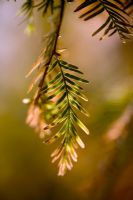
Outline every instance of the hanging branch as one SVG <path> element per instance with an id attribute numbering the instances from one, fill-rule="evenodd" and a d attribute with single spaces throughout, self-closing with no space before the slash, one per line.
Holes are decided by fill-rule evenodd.
<path id="1" fill-rule="evenodd" d="M 72 160 L 77 162 L 77 155 L 75 150 L 78 143 L 80 147 L 84 148 L 84 144 L 78 135 L 76 125 L 80 127 L 87 135 L 89 132 L 85 125 L 81 121 L 76 113 L 76 109 L 80 111 L 87 116 L 88 116 L 79 99 L 88 100 L 81 92 L 82 88 L 76 82 L 82 82 L 87 83 L 89 82 L 77 76 L 76 73 L 83 74 L 76 66 L 69 64 L 61 59 L 61 56 L 58 52 L 57 45 L 64 13 L 65 2 L 64 0 L 60 0 L 60 5 L 57 5 L 56 13 L 53 6 L 52 8 L 53 10 L 53 29 L 47 36 L 46 48 L 42 51 L 41 55 L 38 60 L 27 75 L 28 76 L 36 70 L 38 74 L 33 81 L 30 87 L 29 91 L 31 91 L 34 85 L 38 84 L 37 91 L 36 91 L 33 99 L 30 103 L 27 119 L 27 123 L 32 127 L 38 132 L 39 132 L 41 137 L 44 137 L 44 141 L 47 143 L 51 143 L 60 137 L 63 138 L 60 145 L 54 152 L 51 156 L 53 157 L 52 162 L 53 162 L 59 159 L 59 170 L 58 175 L 63 176 L 67 170 L 69 170 L 73 167 Z M 47 124 L 44 118 L 44 111 L 48 112 L 50 110 L 44 109 L 46 105 L 52 105 L 52 112 L 55 115 L 50 118 L 51 123 Z M 56 126 L 60 129 L 56 133 L 51 136 L 49 135 L 49 131 Z M 36 7 L 41 8 L 46 12 L 48 4 L 44 4 L 47 6 L 43 9 L 43 4 L 37 4 Z M 49 138 L 45 139 L 47 135 L 46 130 Z M 52 76 L 52 79 L 48 78 Z"/>
<path id="2" fill-rule="evenodd" d="M 80 82 L 87 83 L 89 82 L 75 75 L 72 75 L 72 71 L 79 74 L 83 73 L 75 66 L 67 63 L 60 59 L 58 55 L 54 57 L 54 61 L 53 63 L 49 69 L 48 74 L 52 71 L 56 69 L 56 68 L 59 69 L 59 73 L 43 88 L 42 93 L 44 93 L 48 95 L 47 100 L 51 100 L 55 98 L 54 105 L 56 109 L 56 116 L 55 120 L 44 128 L 45 130 L 50 129 L 56 126 L 61 125 L 61 126 L 57 132 L 52 136 L 45 140 L 46 143 L 52 143 L 57 140 L 57 139 L 62 138 L 61 144 L 52 154 L 52 162 L 54 162 L 59 159 L 59 171 L 58 175 L 59 175 L 63 176 L 68 168 L 70 171 L 73 167 L 72 160 L 76 162 L 77 160 L 77 155 L 75 150 L 77 147 L 77 143 L 82 148 L 84 148 L 84 144 L 78 135 L 75 125 L 77 125 L 87 134 L 89 134 L 89 132 L 85 125 L 82 123 L 76 113 L 75 109 L 80 111 L 87 116 L 89 115 L 87 113 L 80 102 L 80 98 L 86 101 L 87 101 L 87 99 L 81 92 L 83 89 L 75 82 Z"/>
<path id="3" fill-rule="evenodd" d="M 38 3 L 34 0 L 26 0 L 22 7 L 22 12 L 26 14 L 26 19 L 32 17 L 34 8 L 41 12 L 44 16 L 50 8 L 51 14 L 52 28 L 45 38 L 45 46 L 39 58 L 28 74 L 27 77 L 31 74 L 36 71 L 36 75 L 29 88 L 29 92 L 34 88 L 36 92 L 31 100 L 24 99 L 24 103 L 30 103 L 26 122 L 38 132 L 39 132 L 41 138 L 43 138 L 45 143 L 52 143 L 57 140 L 61 140 L 59 147 L 51 154 L 52 162 L 59 160 L 58 166 L 59 170 L 58 175 L 63 176 L 67 170 L 71 170 L 73 166 L 73 161 L 77 161 L 77 155 L 76 150 L 79 145 L 82 149 L 85 146 L 78 134 L 78 127 L 82 129 L 88 135 L 89 131 L 79 118 L 80 117 L 77 112 L 79 111 L 85 115 L 88 116 L 86 111 L 81 104 L 80 99 L 87 101 L 87 99 L 83 93 L 83 89 L 78 82 L 87 83 L 89 82 L 84 79 L 76 75 L 79 74 L 83 74 L 78 67 L 70 64 L 62 60 L 61 55 L 58 50 L 58 40 L 62 23 L 66 1 L 64 0 L 42 0 Z M 132 25 L 129 16 L 131 14 L 132 0 L 125 1 L 121 0 L 86 0 L 76 8 L 75 12 L 83 10 L 84 12 L 79 16 L 86 21 L 100 15 L 101 13 L 106 12 L 108 16 L 104 23 L 93 33 L 93 36 L 104 30 L 103 36 L 99 39 L 102 39 L 106 36 L 112 36 L 117 32 L 123 42 L 132 36 Z M 71 2 L 74 0 L 67 0 L 67 2 Z M 53 133 L 50 131 L 55 127 Z M 48 118 L 48 122 L 46 122 L 46 117 Z"/>

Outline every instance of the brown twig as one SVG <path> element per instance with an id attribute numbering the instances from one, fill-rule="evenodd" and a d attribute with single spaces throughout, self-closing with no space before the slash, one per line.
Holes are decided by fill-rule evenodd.
<path id="1" fill-rule="evenodd" d="M 34 104 L 37 104 L 41 94 L 41 90 L 43 86 L 45 78 L 47 74 L 49 66 L 51 62 L 53 55 L 57 54 L 56 53 L 56 49 L 59 35 L 62 22 L 63 18 L 65 3 L 65 1 L 64 0 L 60 0 L 61 3 L 60 8 L 59 22 L 57 28 L 56 32 L 56 36 L 53 49 L 50 57 L 49 58 L 49 59 L 45 66 L 45 71 L 43 75 L 42 79 L 41 79 L 38 87 L 39 87 L 36 95 L 34 100 Z"/>

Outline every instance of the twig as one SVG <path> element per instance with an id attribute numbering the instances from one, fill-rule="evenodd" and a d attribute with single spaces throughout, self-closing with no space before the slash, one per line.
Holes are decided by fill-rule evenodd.
<path id="1" fill-rule="evenodd" d="M 46 68 L 42 78 L 40 82 L 38 87 L 39 87 L 38 91 L 34 100 L 34 104 L 37 104 L 41 94 L 41 90 L 43 86 L 45 78 L 47 74 L 49 66 L 51 62 L 53 55 L 56 54 L 56 49 L 59 35 L 62 22 L 63 18 L 64 10 L 65 2 L 64 0 L 60 0 L 61 4 L 60 7 L 60 11 L 59 22 L 57 27 L 56 36 L 54 44 L 53 50 L 50 57 L 49 58 L 49 59 L 46 65 L 45 66 Z"/>

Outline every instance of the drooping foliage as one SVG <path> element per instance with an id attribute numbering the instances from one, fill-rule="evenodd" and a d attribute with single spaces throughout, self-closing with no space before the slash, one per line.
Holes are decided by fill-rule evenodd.
<path id="1" fill-rule="evenodd" d="M 45 39 L 45 45 L 43 50 L 37 61 L 33 66 L 27 76 L 28 76 L 32 73 L 36 72 L 35 77 L 29 89 L 30 92 L 34 88 L 35 92 L 34 96 L 28 101 L 24 101 L 29 103 L 29 108 L 26 122 L 37 131 L 44 140 L 45 143 L 52 143 L 58 139 L 60 143 L 59 146 L 52 154 L 52 163 L 59 159 L 59 171 L 58 175 L 64 175 L 67 170 L 71 170 L 73 166 L 72 161 L 77 161 L 77 155 L 76 150 L 79 144 L 80 148 L 84 148 L 84 144 L 79 136 L 80 128 L 88 135 L 89 131 L 80 119 L 79 111 L 87 116 L 88 115 L 85 109 L 84 109 L 80 100 L 88 101 L 86 97 L 83 93 L 83 89 L 78 83 L 89 83 L 81 77 L 82 73 L 77 66 L 70 64 L 63 60 L 61 54 L 62 50 L 58 49 L 58 40 L 60 36 L 60 31 L 64 13 L 65 5 L 69 2 L 74 2 L 71 0 L 66 1 L 64 0 L 42 0 L 38 1 L 32 0 L 26 0 L 22 6 L 21 10 L 25 15 L 26 19 L 30 18 L 33 14 L 33 10 L 35 9 L 39 11 L 44 15 L 48 12 L 52 16 L 52 21 L 53 25 L 51 30 Z M 80 17 L 86 21 L 103 14 L 103 18 L 106 16 L 105 22 L 92 34 L 94 36 L 102 31 L 104 33 L 100 38 L 100 40 L 107 36 L 113 36 L 116 32 L 124 43 L 126 39 L 131 39 L 133 33 L 132 28 L 131 17 L 133 8 L 133 4 L 132 0 L 86 0 L 76 7 L 74 11 L 80 13 Z"/>

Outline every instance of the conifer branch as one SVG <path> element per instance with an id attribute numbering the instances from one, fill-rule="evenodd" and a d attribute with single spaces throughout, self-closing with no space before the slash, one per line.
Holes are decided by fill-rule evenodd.
<path id="1" fill-rule="evenodd" d="M 75 109 L 80 111 L 84 114 L 88 116 L 87 112 L 85 110 L 80 102 L 80 98 L 86 101 L 88 101 L 84 94 L 81 93 L 82 88 L 75 82 L 82 82 L 87 83 L 89 82 L 75 75 L 75 73 L 82 74 L 78 67 L 67 63 L 60 58 L 61 56 L 58 52 L 57 45 L 64 12 L 65 2 L 64 0 L 60 0 L 60 6 L 58 6 L 58 11 L 57 16 L 54 11 L 53 21 L 54 28 L 47 36 L 46 48 L 43 51 L 36 64 L 32 68 L 28 75 L 29 76 L 34 70 L 38 70 L 38 76 L 34 80 L 30 88 L 30 91 L 38 82 L 37 90 L 33 99 L 30 104 L 27 119 L 27 123 L 40 133 L 40 136 L 43 137 L 46 143 L 51 143 L 57 139 L 61 137 L 63 138 L 60 145 L 52 155 L 53 158 L 52 161 L 53 162 L 59 159 L 59 171 L 58 175 L 63 176 L 67 170 L 69 170 L 73 167 L 72 160 L 77 162 L 77 155 L 75 149 L 78 143 L 84 149 L 84 144 L 78 135 L 75 125 L 79 126 L 87 135 L 89 132 L 85 125 L 81 122 L 75 111 Z M 45 109 L 46 104 L 52 105 L 52 111 L 51 118 L 50 117 L 51 123 L 47 124 L 44 119 L 43 113 Z M 61 128 L 54 135 L 50 136 L 50 129 L 56 126 Z M 47 135 L 47 132 L 49 138 L 45 139 Z M 52 80 L 48 77 L 52 76 Z M 46 112 L 51 112 L 46 109 Z"/>
<path id="2" fill-rule="evenodd" d="M 50 123 L 49 125 L 45 126 L 44 130 L 47 130 L 52 128 L 56 126 L 58 126 L 59 130 L 52 136 L 45 140 L 45 143 L 52 143 L 58 139 L 63 138 L 61 142 L 61 144 L 52 154 L 52 162 L 54 162 L 59 159 L 59 171 L 58 175 L 63 176 L 68 168 L 70 171 L 73 167 L 72 160 L 76 162 L 77 160 L 77 155 L 75 149 L 77 148 L 77 144 L 82 148 L 84 148 L 84 144 L 78 135 L 75 125 L 77 125 L 87 134 L 89 134 L 89 132 L 85 125 L 81 122 L 74 109 L 78 110 L 87 116 L 89 115 L 87 113 L 80 102 L 80 98 L 86 101 L 87 101 L 87 98 L 79 91 L 83 89 L 79 85 L 73 81 L 75 81 L 75 80 L 79 82 L 88 83 L 88 81 L 71 74 L 73 72 L 81 74 L 83 73 L 75 66 L 67 63 L 62 60 L 56 56 L 55 56 L 53 64 L 49 69 L 48 74 L 52 71 L 56 69 L 59 69 L 59 73 L 43 88 L 42 93 L 44 93 L 48 95 L 47 100 L 51 100 L 54 99 L 54 106 L 56 110 L 55 115 L 56 113 L 56 117 L 55 120 Z"/>
<path id="3" fill-rule="evenodd" d="M 106 36 L 108 35 L 109 37 L 113 35 L 117 32 L 119 34 L 120 38 L 124 43 L 125 41 L 125 39 L 130 39 L 131 36 L 133 36 L 133 25 L 131 24 L 131 20 L 127 11 L 126 13 L 126 7 L 124 10 L 123 6 L 127 6 L 126 5 L 126 3 L 122 3 L 124 2 L 120 0 L 112 0 L 114 1 L 108 0 L 92 0 L 94 1 L 85 0 L 83 3 L 78 6 L 75 10 L 75 12 L 82 10 L 85 8 L 88 8 L 88 10 L 81 15 L 80 14 L 80 18 L 82 18 L 86 21 L 95 17 L 104 12 L 105 12 L 109 15 L 108 16 L 104 24 L 97 29 L 92 35 L 93 36 L 97 34 L 101 31 L 104 30 L 103 36 L 99 38 L 101 40 Z M 129 4 L 127 4 L 130 7 L 132 3 L 129 0 Z"/>
<path id="4" fill-rule="evenodd" d="M 83 94 L 83 90 L 78 82 L 87 83 L 89 82 L 84 79 L 76 75 L 78 74 L 82 74 L 78 67 L 68 63 L 62 60 L 57 48 L 58 40 L 62 23 L 66 1 L 64 0 L 42 0 L 38 3 L 34 0 L 26 0 L 22 7 L 22 12 L 26 14 L 26 19 L 32 17 L 34 8 L 41 12 L 44 16 L 50 8 L 51 11 L 52 29 L 45 38 L 46 45 L 39 58 L 30 71 L 27 76 L 36 71 L 36 75 L 29 89 L 29 93 L 34 88 L 36 89 L 34 97 L 31 100 L 23 102 L 30 103 L 26 122 L 38 132 L 39 132 L 41 138 L 43 138 L 45 143 L 52 143 L 58 139 L 62 141 L 59 146 L 52 154 L 52 162 L 59 160 L 58 166 L 59 170 L 58 175 L 63 176 L 67 170 L 71 170 L 73 166 L 73 161 L 77 161 L 77 155 L 76 150 L 79 145 L 82 149 L 85 146 L 79 136 L 78 131 L 79 133 L 78 127 L 82 129 L 87 134 L 89 134 L 87 127 L 81 122 L 80 117 L 77 113 L 79 111 L 85 115 L 88 116 L 80 101 L 81 99 L 87 101 L 87 97 Z M 132 12 L 132 7 L 133 5 L 132 0 L 86 0 L 76 8 L 75 13 L 86 8 L 89 9 L 79 16 L 86 21 L 105 12 L 109 15 L 108 16 L 104 23 L 92 34 L 93 36 L 104 30 L 103 35 L 100 39 L 102 39 L 106 36 L 112 36 L 117 32 L 123 42 L 132 36 L 133 27 L 131 23 L 130 16 Z M 51 134 L 51 129 L 55 127 L 57 128 Z M 45 121 L 48 114 L 49 116 L 48 122 Z M 74 0 L 67 0 L 67 2 L 71 2 Z"/>

